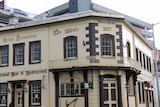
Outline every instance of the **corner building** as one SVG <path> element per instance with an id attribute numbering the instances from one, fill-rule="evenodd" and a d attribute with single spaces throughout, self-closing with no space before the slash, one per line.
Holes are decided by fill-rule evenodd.
<path id="1" fill-rule="evenodd" d="M 153 78 L 152 73 L 153 69 L 152 64 L 152 48 L 139 33 L 137 33 L 133 27 L 120 15 L 109 14 L 90 11 L 83 12 L 63 15 L 37 21 L 33 21 L 21 23 L 0 28 L 0 83 L 0 106 L 5 107 L 82 107 L 154 107 L 153 84 Z"/>

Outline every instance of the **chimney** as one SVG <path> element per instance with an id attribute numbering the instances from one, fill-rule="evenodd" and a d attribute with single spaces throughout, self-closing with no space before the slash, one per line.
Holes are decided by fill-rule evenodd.
<path id="1" fill-rule="evenodd" d="M 87 11 L 91 10 L 91 0 L 70 0 L 69 3 L 69 11 L 70 13 L 74 13 L 78 12 Z"/>
<path id="2" fill-rule="evenodd" d="M 13 14 L 11 14 L 9 20 L 9 25 L 11 25 L 19 23 L 19 17 L 17 15 Z"/>

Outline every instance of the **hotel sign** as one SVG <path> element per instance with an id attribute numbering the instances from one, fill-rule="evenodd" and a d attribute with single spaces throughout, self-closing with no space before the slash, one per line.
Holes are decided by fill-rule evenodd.
<path id="1" fill-rule="evenodd" d="M 42 74 L 47 73 L 47 72 L 46 68 L 45 70 L 40 70 L 26 71 L 12 72 L 0 73 L 0 77 L 8 77 L 8 76 L 12 77 L 24 75 L 29 76 L 35 74 Z"/>
<path id="2" fill-rule="evenodd" d="M 15 37 L 7 37 L 3 38 L 3 41 L 4 43 L 14 41 L 18 41 L 26 39 L 35 38 L 38 36 L 36 35 L 28 35 L 24 36 L 18 35 Z"/>

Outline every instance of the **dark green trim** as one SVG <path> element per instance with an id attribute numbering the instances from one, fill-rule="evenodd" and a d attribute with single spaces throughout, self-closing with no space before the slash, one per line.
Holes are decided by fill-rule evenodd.
<path id="1" fill-rule="evenodd" d="M 96 33 L 98 33 L 98 30 L 96 30 L 96 26 L 98 26 L 98 23 L 89 23 L 89 25 L 87 28 L 86 26 L 86 30 L 90 31 L 89 32 L 89 34 L 86 34 L 86 38 L 89 38 L 89 41 L 86 41 L 86 45 L 89 45 L 89 48 L 86 49 L 86 52 L 89 52 L 89 56 L 95 56 L 99 55 L 99 52 L 96 51 L 96 48 L 99 48 L 99 45 L 96 44 L 96 41 L 98 41 L 98 37 L 96 37 Z M 99 63 L 99 59 L 98 61 L 97 59 L 93 61 L 91 59 L 90 62 Z"/>
<path id="2" fill-rule="evenodd" d="M 121 52 L 117 53 L 117 56 L 123 56 L 123 46 L 122 33 L 122 25 L 115 25 L 117 26 L 115 27 L 119 29 L 117 33 L 116 31 L 116 35 L 119 36 L 119 37 L 120 38 L 115 41 L 119 42 L 119 46 L 117 46 L 117 50 L 121 50 L 119 51 Z"/>
<path id="3" fill-rule="evenodd" d="M 122 95 L 121 82 L 121 76 L 117 76 L 117 85 L 118 89 L 117 87 L 118 93 L 118 107 L 122 107 Z"/>
<path id="4" fill-rule="evenodd" d="M 103 90 L 103 75 L 100 75 L 99 78 L 100 82 L 99 80 L 99 88 L 100 92 L 99 90 L 100 96 L 100 107 L 103 107 L 104 103 L 103 105 L 104 101 Z"/>
<path id="5" fill-rule="evenodd" d="M 130 67 L 126 67 L 112 66 L 89 66 L 85 67 L 75 67 L 69 68 L 51 69 L 49 71 L 54 73 L 57 72 L 66 72 L 77 71 L 92 70 L 127 70 L 127 72 L 132 72 L 138 75 L 138 73 L 139 75 L 141 71 L 138 70 L 138 69 Z"/>
<path id="6" fill-rule="evenodd" d="M 85 99 L 84 97 L 85 102 L 84 100 L 85 104 L 85 107 L 89 107 L 88 98 L 88 89 L 84 89 L 84 93 Z M 84 78 L 84 82 L 87 82 L 88 84 L 88 73 L 86 69 L 85 71 L 83 71 Z"/>
<path id="7" fill-rule="evenodd" d="M 55 107 L 59 107 L 59 73 L 57 71 L 55 74 L 54 72 L 55 82 L 55 98 L 56 98 L 55 100 L 56 104 L 55 102 Z"/>

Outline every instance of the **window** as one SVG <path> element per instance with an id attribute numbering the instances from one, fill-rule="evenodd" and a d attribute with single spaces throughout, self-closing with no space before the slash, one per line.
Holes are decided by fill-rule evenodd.
<path id="1" fill-rule="evenodd" d="M 101 35 L 101 51 L 102 57 L 103 55 L 106 56 L 115 56 L 115 49 L 114 40 L 114 36 L 110 35 L 106 35 L 108 34 L 104 35 Z"/>
<path id="2" fill-rule="evenodd" d="M 24 64 L 24 43 L 20 43 L 22 44 L 15 44 L 13 45 L 14 49 L 14 65 L 19 65 Z"/>
<path id="3" fill-rule="evenodd" d="M 126 43 L 127 47 L 127 55 L 129 59 L 131 56 L 131 52 L 130 43 L 128 42 Z"/>
<path id="4" fill-rule="evenodd" d="M 136 49 L 136 57 L 137 63 L 139 60 L 139 51 L 137 47 Z"/>
<path id="5" fill-rule="evenodd" d="M 29 51 L 30 55 L 29 53 L 30 57 L 29 55 L 29 61 L 30 65 L 32 63 L 40 63 L 41 55 L 41 42 L 39 41 L 33 41 L 35 42 L 31 42 L 29 43 L 29 47 L 30 53 Z"/>
<path id="6" fill-rule="evenodd" d="M 7 66 L 8 64 L 8 58 L 9 50 L 8 46 L 1 46 L 0 49 L 0 66 Z"/>
<path id="7" fill-rule="evenodd" d="M 143 55 L 143 62 L 144 66 L 143 64 L 144 69 L 146 69 L 146 58 L 144 53 Z"/>
<path id="8" fill-rule="evenodd" d="M 143 52 L 139 51 L 140 60 L 141 66 L 142 68 L 142 53 Z"/>
<path id="9" fill-rule="evenodd" d="M 151 72 L 152 71 L 151 64 L 151 58 L 149 58 L 149 71 Z"/>
<path id="10" fill-rule="evenodd" d="M 28 83 L 30 83 L 29 87 L 30 85 L 29 89 L 30 87 L 30 94 L 29 92 L 30 98 L 29 102 L 30 100 L 30 105 L 41 105 L 41 81 L 32 81 Z"/>
<path id="11" fill-rule="evenodd" d="M 61 95 L 64 96 L 74 96 L 83 95 L 84 93 L 84 83 L 80 83 L 74 82 L 75 83 L 71 82 L 69 83 L 62 83 L 61 86 Z"/>
<path id="12" fill-rule="evenodd" d="M 70 36 L 65 38 L 64 39 L 64 58 L 73 58 L 77 57 L 77 37 L 75 36 Z"/>
<path id="13" fill-rule="evenodd" d="M 7 106 L 7 84 L 0 84 L 0 106 Z"/>
<path id="14" fill-rule="evenodd" d="M 139 96 L 139 102 L 140 104 L 144 104 L 145 102 L 145 96 L 144 83 L 142 82 L 138 82 L 138 86 Z"/>

